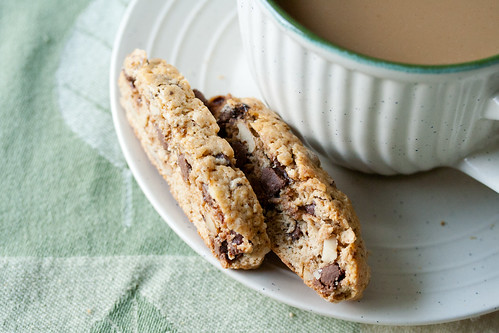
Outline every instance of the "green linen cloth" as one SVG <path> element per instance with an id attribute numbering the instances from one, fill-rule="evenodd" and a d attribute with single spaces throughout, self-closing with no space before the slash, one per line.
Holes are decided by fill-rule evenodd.
<path id="1" fill-rule="evenodd" d="M 135 182 L 119 149 L 110 114 L 108 81 L 111 50 L 117 28 L 127 5 L 127 1 L 109 0 L 66 1 L 62 0 L 2 0 L 0 4 L 0 240 L 0 332 L 331 332 L 496 332 L 499 328 L 499 312 L 478 319 L 421 327 L 390 327 L 358 324 L 324 317 L 293 308 L 263 296 L 234 281 L 193 252 L 167 225 L 152 208 Z"/>

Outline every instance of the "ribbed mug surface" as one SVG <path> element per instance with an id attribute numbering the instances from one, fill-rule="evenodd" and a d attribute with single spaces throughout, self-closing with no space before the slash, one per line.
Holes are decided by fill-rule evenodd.
<path id="1" fill-rule="evenodd" d="M 482 68 L 443 72 L 419 71 L 416 67 L 405 70 L 403 66 L 378 66 L 345 51 L 326 49 L 296 32 L 292 32 L 266 9 L 266 0 L 240 0 L 238 10 L 245 52 L 254 76 L 265 100 L 309 145 L 339 164 L 362 171 L 382 174 L 411 173 L 445 165 L 451 165 L 472 151 L 498 140 L 499 122 L 483 118 L 483 114 L 487 109 L 491 96 L 499 90 L 499 64 Z"/>

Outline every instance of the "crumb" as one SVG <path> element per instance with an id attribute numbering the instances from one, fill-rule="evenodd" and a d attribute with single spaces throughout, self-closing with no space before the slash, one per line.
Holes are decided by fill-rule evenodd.
<path id="1" fill-rule="evenodd" d="M 446 224 L 446 222 L 442 220 L 440 223 L 441 226 L 445 226 Z"/>
<path id="2" fill-rule="evenodd" d="M 475 236 L 470 236 L 470 239 L 473 240 L 477 239 L 477 237 Z"/>
<path id="3" fill-rule="evenodd" d="M 295 314 L 291 312 L 289 312 L 289 317 L 291 318 L 295 317 Z"/>

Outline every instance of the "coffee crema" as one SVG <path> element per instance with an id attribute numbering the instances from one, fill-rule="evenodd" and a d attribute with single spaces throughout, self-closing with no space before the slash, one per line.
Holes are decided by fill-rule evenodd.
<path id="1" fill-rule="evenodd" d="M 312 32 L 338 46 L 368 56 L 390 61 L 412 64 L 429 65 L 440 65 L 460 63 L 487 58 L 499 54 L 499 0 L 318 0 L 276 0 L 274 1 L 292 17 Z"/>

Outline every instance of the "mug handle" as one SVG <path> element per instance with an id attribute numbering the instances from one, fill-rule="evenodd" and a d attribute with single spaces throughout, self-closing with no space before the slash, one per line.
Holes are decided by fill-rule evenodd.
<path id="1" fill-rule="evenodd" d="M 499 141 L 492 146 L 474 153 L 466 157 L 457 163 L 454 167 L 489 187 L 498 193 L 499 193 Z M 499 92 L 490 101 L 483 115 L 483 119 L 495 120 L 499 120 Z"/>

